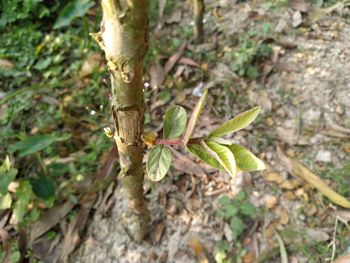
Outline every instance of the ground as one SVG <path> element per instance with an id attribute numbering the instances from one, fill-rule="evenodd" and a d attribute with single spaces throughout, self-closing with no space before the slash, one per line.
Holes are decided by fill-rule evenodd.
<path id="1" fill-rule="evenodd" d="M 189 3 L 172 3 L 159 20 L 151 21 L 150 48 L 147 60 L 145 82 L 147 109 L 146 128 L 160 133 L 162 117 L 170 105 L 179 104 L 191 112 L 204 87 L 209 87 L 209 96 L 195 133 L 200 136 L 206 134 L 224 120 L 257 105 L 263 108 L 257 120 L 247 129 L 235 133 L 230 139 L 247 147 L 266 163 L 267 169 L 260 172 L 238 173 L 236 179 L 205 165 L 180 148 L 173 148 L 173 164 L 170 172 L 162 182 L 155 184 L 146 179 L 144 193 L 153 217 L 146 240 L 139 244 L 132 241 L 123 224 L 122 212 L 126 204 L 117 181 L 102 191 L 88 193 L 79 198 L 81 204 L 73 217 L 68 207 L 54 238 L 45 235 L 35 241 L 31 252 L 45 262 L 55 262 L 60 255 L 69 255 L 68 262 L 281 262 L 280 251 L 282 245 L 278 243 L 276 236 L 280 236 L 287 252 L 289 262 L 332 262 L 336 258 L 350 251 L 349 227 L 350 213 L 325 197 L 291 168 L 292 159 L 302 164 L 344 197 L 350 199 L 350 73 L 350 41 L 349 8 L 343 5 L 320 17 L 319 7 L 300 1 L 284 1 L 206 1 L 207 7 L 205 18 L 205 42 L 199 45 L 191 44 L 192 21 Z M 236 214 L 244 224 L 238 232 L 232 231 L 232 216 L 220 217 L 220 211 L 226 211 L 222 196 L 228 196 L 233 203 L 244 191 L 246 195 L 236 208 L 251 204 L 256 208 L 256 213 Z M 116 163 L 115 152 L 104 151 L 98 175 L 111 174 L 103 169 L 111 169 L 111 163 Z M 180 59 L 169 69 L 169 57 L 177 52 Z M 328 7 L 335 3 L 324 2 L 323 7 Z M 97 52 L 93 61 L 101 60 Z M 179 52 L 181 46 L 185 47 L 184 52 Z"/>

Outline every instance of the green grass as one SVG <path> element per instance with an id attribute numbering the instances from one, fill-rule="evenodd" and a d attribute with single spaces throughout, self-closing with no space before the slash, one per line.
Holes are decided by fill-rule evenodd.
<path id="1" fill-rule="evenodd" d="M 5 68 L 0 66 L 0 85 L 4 97 L 0 99 L 0 136 L 2 144 L 0 148 L 0 163 L 10 154 L 15 167 L 18 171 L 17 180 L 21 182 L 28 182 L 29 178 L 36 178 L 44 172 L 43 165 L 44 160 L 51 162 L 45 175 L 52 181 L 57 193 L 66 196 L 71 196 L 70 189 L 66 184 L 75 183 L 75 178 L 88 178 L 96 173 L 97 169 L 101 165 L 100 158 L 114 143 L 104 135 L 103 129 L 109 122 L 108 79 L 106 70 L 95 69 L 91 74 L 84 78 L 79 77 L 82 65 L 90 57 L 92 52 L 101 52 L 98 46 L 89 36 L 88 32 L 96 32 L 99 26 L 100 14 L 72 20 L 70 26 L 54 29 L 54 24 L 57 18 L 66 6 L 67 1 L 57 1 L 51 4 L 41 1 L 2 1 L 5 12 L 0 16 L 0 58 L 9 62 L 13 66 Z M 37 153 L 22 157 L 16 152 L 11 152 L 10 147 L 23 139 L 34 135 L 39 136 L 60 136 L 64 134 L 71 134 L 69 139 L 46 147 Z M 35 213 L 36 205 L 41 202 L 39 197 L 31 194 L 30 198 L 35 208 L 27 210 L 27 219 L 36 219 Z M 58 164 L 55 160 L 75 156 L 69 163 Z M 63 192 L 58 190 L 61 185 L 66 185 Z M 37 183 L 50 182 L 46 179 L 41 181 L 31 181 Z M 14 202 L 22 197 L 13 195 Z M 47 206 L 51 206 L 53 200 L 46 202 Z M 57 200 L 62 197 L 56 196 Z"/>

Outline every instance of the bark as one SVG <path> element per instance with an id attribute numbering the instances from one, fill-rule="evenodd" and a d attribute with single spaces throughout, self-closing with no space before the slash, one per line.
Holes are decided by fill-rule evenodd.
<path id="1" fill-rule="evenodd" d="M 148 0 L 101 0 L 103 15 L 100 32 L 92 35 L 99 44 L 102 49 L 104 50 L 111 79 L 112 91 L 112 112 L 115 123 L 115 129 L 114 138 L 117 144 L 120 161 L 121 170 L 119 177 L 128 201 L 128 211 L 125 211 L 125 217 L 127 229 L 130 235 L 137 241 L 141 241 L 145 236 L 150 218 L 149 210 L 147 208 L 143 195 L 143 189 L 144 171 L 142 163 L 143 157 L 143 151 L 141 137 L 143 130 L 144 116 L 143 75 L 143 67 L 144 57 L 147 51 L 148 15 Z"/>
<path id="2" fill-rule="evenodd" d="M 204 0 L 193 0 L 194 24 L 194 34 L 196 43 L 200 44 L 201 43 L 203 42 L 203 37 L 204 33 L 203 26 L 203 22 L 205 10 L 205 7 Z"/>

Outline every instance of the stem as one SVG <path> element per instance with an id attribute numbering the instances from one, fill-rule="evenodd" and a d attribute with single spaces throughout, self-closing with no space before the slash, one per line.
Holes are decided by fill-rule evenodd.
<path id="1" fill-rule="evenodd" d="M 120 161 L 121 171 L 119 178 L 125 191 L 128 202 L 128 210 L 125 215 L 128 231 L 135 241 L 141 241 L 145 236 L 150 219 L 150 215 L 144 200 L 143 193 L 143 188 L 144 172 L 142 163 L 143 157 L 143 151 L 141 137 L 143 131 L 144 117 L 143 72 L 143 67 L 144 57 L 147 51 L 148 15 L 148 0 L 142 0 L 135 1 L 127 0 L 118 0 L 117 4 L 115 0 L 101 0 L 103 14 L 103 18 L 99 35 L 100 37 L 101 46 L 105 53 L 110 74 L 112 87 L 112 112 L 115 123 L 115 131 L 114 138 L 117 144 Z M 121 14 L 120 7 L 126 12 Z"/>
<path id="2" fill-rule="evenodd" d="M 46 176 L 48 175 L 47 168 L 42 159 L 39 152 L 38 151 L 35 155 L 39 164 L 41 169 L 42 169 L 43 174 Z"/>
<path id="3" fill-rule="evenodd" d="M 194 20 L 194 34 L 196 43 L 199 44 L 203 42 L 203 38 L 204 32 L 203 27 L 203 23 L 205 8 L 204 0 L 193 0 L 193 4 Z"/>
<path id="4" fill-rule="evenodd" d="M 177 138 L 175 139 L 157 139 L 154 141 L 154 145 L 158 145 L 160 144 L 164 145 L 179 146 L 184 146 L 184 142 L 183 138 Z M 200 144 L 202 140 L 203 142 L 204 137 L 195 137 L 197 138 L 193 138 L 189 139 L 188 143 L 186 144 Z"/>

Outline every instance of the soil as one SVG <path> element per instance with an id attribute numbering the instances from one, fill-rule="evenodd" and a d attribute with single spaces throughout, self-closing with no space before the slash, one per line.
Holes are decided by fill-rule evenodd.
<path id="1" fill-rule="evenodd" d="M 234 44 L 231 37 L 238 33 L 255 29 L 265 20 L 272 25 L 272 34 L 291 46 L 282 45 L 272 42 L 275 58 L 267 61 L 263 67 L 268 72 L 264 78 L 253 81 L 240 78 L 231 81 L 230 89 L 241 94 L 246 100 L 234 104 L 233 115 L 257 104 L 263 107 L 263 112 L 255 127 L 235 134 L 234 139 L 256 152 L 268 165 L 267 171 L 240 174 L 234 179 L 223 173 L 219 173 L 192 159 L 187 161 L 181 158 L 182 149 L 173 149 L 178 153 L 174 161 L 175 168 L 164 182 L 154 185 L 146 184 L 146 198 L 152 214 L 152 222 L 146 240 L 139 244 L 131 240 L 122 223 L 122 212 L 126 204 L 119 186 L 113 194 L 114 204 L 107 216 L 97 212 L 93 215 L 82 243 L 70 258 L 71 262 L 93 263 L 104 262 L 207 262 L 215 262 L 219 241 L 225 241 L 235 247 L 228 224 L 214 214 L 219 208 L 218 200 L 223 194 L 233 197 L 242 189 L 249 194 L 249 199 L 257 208 L 258 214 L 255 220 L 248 220 L 241 242 L 247 251 L 242 262 L 254 262 L 266 251 L 276 252 L 278 246 L 274 232 L 301 231 L 298 237 L 284 238 L 290 262 L 331 262 L 332 253 L 328 253 L 326 258 L 321 259 L 315 255 L 308 255 L 295 245 L 305 244 L 312 253 L 318 253 L 317 244 L 325 246 L 335 244 L 335 255 L 345 254 L 347 248 L 339 244 L 350 243 L 349 236 L 341 238 L 336 230 L 334 237 L 335 217 L 334 206 L 321 197 L 320 193 L 290 175 L 281 163 L 276 150 L 277 145 L 281 146 L 287 155 L 297 160 L 316 173 L 335 167 L 340 167 L 350 161 L 348 144 L 350 135 L 350 26 L 337 10 L 311 25 L 306 24 L 308 13 L 301 13 L 305 23 L 293 28 L 293 16 L 297 10 L 282 5 L 276 13 L 265 2 L 257 3 L 252 1 L 240 3 L 228 0 L 208 1 L 205 27 L 207 43 L 203 44 L 202 49 L 212 45 L 213 35 L 218 31 L 218 55 Z M 204 82 L 211 85 L 208 104 L 217 107 L 217 96 L 222 96 L 220 81 L 216 78 L 218 69 L 229 70 L 231 75 L 236 76 L 229 68 L 229 61 L 217 59 L 210 67 L 214 73 Z M 176 11 L 181 10 L 182 17 L 180 21 L 166 26 L 157 33 L 161 36 L 168 37 L 168 32 L 191 22 L 190 8 L 178 2 Z M 200 126 L 208 130 L 222 119 L 212 107 L 208 107 L 202 115 Z M 197 98 L 191 95 L 195 86 L 185 89 L 189 99 L 182 103 L 191 109 Z M 289 26 L 281 34 L 275 31 L 282 18 Z M 280 262 L 279 253 L 261 262 Z M 185 64 L 185 70 L 198 73 L 197 69 Z M 152 116 L 160 116 L 157 112 L 165 108 L 153 108 Z M 337 190 L 337 182 L 328 181 L 326 181 Z M 341 12 L 345 18 L 349 9 L 344 8 Z M 223 107 L 233 107 L 224 103 Z M 198 253 L 198 246 L 203 251 Z M 177 99 L 169 103 L 175 104 Z"/>

